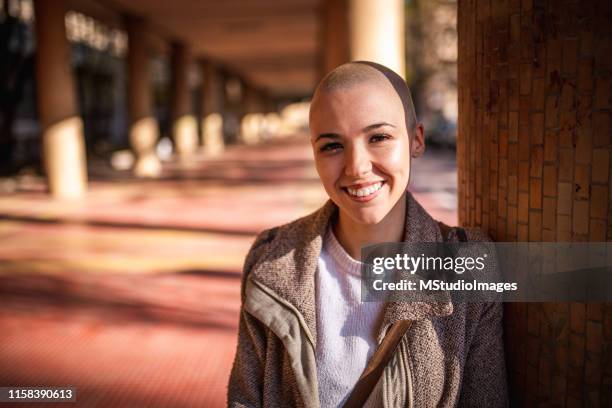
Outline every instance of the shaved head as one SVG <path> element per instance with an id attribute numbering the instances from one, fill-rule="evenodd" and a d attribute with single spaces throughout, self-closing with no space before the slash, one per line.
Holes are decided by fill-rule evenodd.
<path id="1" fill-rule="evenodd" d="M 365 83 L 386 83 L 391 85 L 401 100 L 405 114 L 406 126 L 409 135 L 412 136 L 414 129 L 417 124 L 417 120 L 410 90 L 403 78 L 390 69 L 382 65 L 368 61 L 354 61 L 342 65 L 329 72 L 321 81 L 316 89 L 312 100 L 314 105 L 321 94 L 329 93 L 348 88 Z"/>

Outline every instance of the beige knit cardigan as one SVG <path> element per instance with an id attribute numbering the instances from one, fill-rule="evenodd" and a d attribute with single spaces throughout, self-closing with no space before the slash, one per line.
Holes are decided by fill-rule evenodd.
<path id="1" fill-rule="evenodd" d="M 325 230 L 337 207 L 329 200 L 323 207 L 310 215 L 288 224 L 262 232 L 257 238 L 246 258 L 242 283 L 238 346 L 228 386 L 228 407 L 319 407 L 315 360 L 316 332 L 315 301 L 315 275 Z M 387 302 L 378 338 L 379 344 L 393 323 L 406 319 L 413 321 L 378 383 L 381 407 L 506 407 L 508 403 L 502 333 L 502 305 L 498 303 L 453 303 L 448 296 L 445 301 L 432 303 L 418 302 Z M 409 242 L 442 242 L 443 238 L 438 225 L 413 197 L 407 192 L 407 212 L 404 241 Z M 467 230 L 468 239 L 473 242 L 487 239 L 479 230 Z M 450 242 L 457 241 L 457 237 L 451 233 Z"/>

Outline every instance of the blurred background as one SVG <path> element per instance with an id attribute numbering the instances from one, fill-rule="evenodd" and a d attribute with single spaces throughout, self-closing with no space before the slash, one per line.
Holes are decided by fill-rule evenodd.
<path id="1" fill-rule="evenodd" d="M 0 386 L 76 386 L 79 406 L 224 407 L 227 381 L 236 343 L 241 266 L 256 233 L 316 210 L 327 200 L 313 165 L 307 122 L 310 95 L 323 74 L 349 60 L 373 60 L 402 74 L 412 89 L 418 116 L 424 123 L 428 147 L 425 156 L 414 161 L 409 189 L 433 216 L 447 223 L 482 228 L 495 241 L 612 241 L 612 2 L 605 0 L 233 0 L 0 0 Z M 612 406 L 612 303 L 505 303 L 504 334 L 512 406 Z"/>
<path id="2" fill-rule="evenodd" d="M 308 131 L 309 98 L 324 73 L 351 59 L 375 60 L 393 68 L 407 79 L 428 138 L 428 153 L 414 164 L 410 187 L 433 216 L 454 225 L 457 217 L 455 142 L 457 123 L 457 8 L 454 1 L 230 0 L 226 1 L 98 0 L 1 0 L 0 5 L 0 368 L 0 386 L 75 385 L 79 406 L 224 406 L 227 382 L 236 344 L 241 266 L 256 233 L 315 211 L 327 198 L 314 169 Z"/>

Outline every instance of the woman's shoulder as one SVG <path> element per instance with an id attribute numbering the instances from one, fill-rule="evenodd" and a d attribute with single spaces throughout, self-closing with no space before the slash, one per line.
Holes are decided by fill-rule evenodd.
<path id="1" fill-rule="evenodd" d="M 272 228 L 266 229 L 259 233 L 255 239 L 247 255 L 245 266 L 245 272 L 258 260 L 264 257 L 270 257 L 281 256 L 292 249 L 296 249 L 307 244 L 315 237 L 324 233 L 330 216 L 333 210 L 333 204 L 327 202 L 324 206 L 309 214 L 287 223 Z"/>
<path id="2" fill-rule="evenodd" d="M 270 244 L 280 239 L 285 239 L 291 236 L 304 234 L 309 227 L 311 227 L 314 219 L 320 210 L 317 211 L 287 223 L 263 230 L 256 237 L 249 252 L 255 251 L 259 248 Z"/>
<path id="3" fill-rule="evenodd" d="M 465 240 L 468 242 L 492 242 L 492 240 L 488 234 L 479 227 L 464 227 L 458 226 L 453 228 L 453 232 L 452 236 L 451 241 L 461 241 L 460 236 L 461 232 L 458 230 L 462 230 L 465 234 Z"/>

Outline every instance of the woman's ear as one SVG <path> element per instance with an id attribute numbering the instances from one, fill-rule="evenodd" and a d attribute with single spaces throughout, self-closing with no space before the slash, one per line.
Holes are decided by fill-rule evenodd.
<path id="1" fill-rule="evenodd" d="M 411 146 L 411 157 L 415 158 L 419 157 L 424 154 L 425 149 L 424 126 L 420 121 L 415 127 L 413 132 L 412 139 L 410 144 Z"/>

